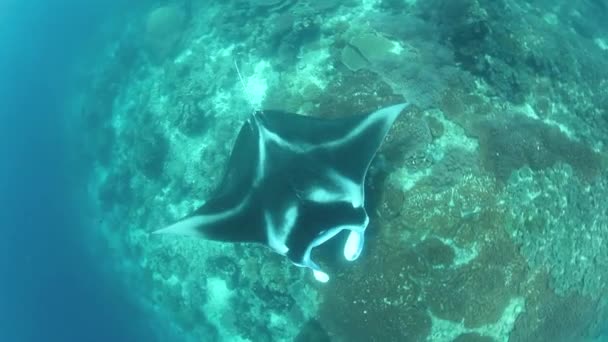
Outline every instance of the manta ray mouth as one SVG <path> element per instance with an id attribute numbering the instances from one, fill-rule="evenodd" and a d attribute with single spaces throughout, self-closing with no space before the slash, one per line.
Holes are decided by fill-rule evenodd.
<path id="1" fill-rule="evenodd" d="M 364 234 L 370 220 L 365 210 L 365 180 L 370 164 L 391 126 L 408 104 L 403 103 L 380 109 L 369 114 L 349 116 L 337 119 L 324 119 L 277 111 L 258 112 L 247 119 L 241 128 L 228 162 L 223 179 L 216 191 L 202 206 L 183 219 L 154 233 L 188 235 L 206 239 L 230 242 L 253 242 L 263 244 L 290 259 L 295 265 L 311 269 L 316 280 L 326 283 L 331 278 L 311 258 L 312 249 L 323 244 L 344 230 L 350 231 L 342 250 L 346 260 L 354 261 L 361 255 L 364 245 Z"/>

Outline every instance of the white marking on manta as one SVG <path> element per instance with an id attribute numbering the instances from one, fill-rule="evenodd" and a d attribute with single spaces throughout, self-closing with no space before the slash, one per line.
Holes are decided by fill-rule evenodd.
<path id="1" fill-rule="evenodd" d="M 388 130 L 396 118 L 407 105 L 408 104 L 399 104 L 377 110 L 368 116 L 349 133 L 345 136 L 317 144 L 310 144 L 303 142 L 298 142 L 298 144 L 293 144 L 286 141 L 277 133 L 272 131 L 265 127 L 260 128 L 264 131 L 264 135 L 277 144 L 292 151 L 302 153 L 306 153 L 321 149 L 334 148 L 348 143 L 348 141 L 354 139 L 371 125 L 375 123 L 384 121 L 385 125 L 384 129 Z"/>
<path id="2" fill-rule="evenodd" d="M 254 185 L 257 185 L 263 177 L 265 173 L 266 165 L 266 143 L 265 130 L 260 124 L 258 120 L 254 117 L 253 119 L 257 128 L 258 132 L 259 159 L 258 162 L 258 171 L 255 180 Z"/>
<path id="3" fill-rule="evenodd" d="M 313 269 L 313 274 L 316 280 L 323 283 L 327 283 L 328 282 L 330 278 L 328 274 L 324 272 L 319 270 Z"/>
<path id="4" fill-rule="evenodd" d="M 363 248 L 364 240 L 363 236 L 365 230 L 369 223 L 369 218 L 367 214 L 365 214 L 365 221 L 360 225 L 346 225 L 332 228 L 324 232 L 314 239 L 308 246 L 304 253 L 302 260 L 302 263 L 294 263 L 296 266 L 305 267 L 312 269 L 316 279 L 322 281 L 316 276 L 318 275 L 315 271 L 320 274 L 324 274 L 326 278 L 325 282 L 329 280 L 329 276 L 321 270 L 319 266 L 311 259 L 311 253 L 313 249 L 321 245 L 331 239 L 344 230 L 350 230 L 349 236 L 345 244 L 343 253 L 347 261 L 354 261 L 359 257 Z"/>
<path id="5" fill-rule="evenodd" d="M 298 212 L 298 207 L 294 204 L 289 207 L 285 213 L 284 219 L 280 225 L 277 225 L 268 211 L 263 212 L 266 225 L 266 229 L 268 240 L 268 246 L 277 253 L 284 255 L 288 253 L 289 249 L 286 244 L 288 237 L 296 223 Z"/>
<path id="6" fill-rule="evenodd" d="M 202 234 L 195 229 L 209 221 L 205 217 L 201 216 L 192 216 L 179 221 L 173 224 L 161 229 L 154 231 L 153 234 L 174 234 L 181 235 L 196 236 Z"/>
<path id="7" fill-rule="evenodd" d="M 360 255 L 363 248 L 364 235 L 363 232 L 356 231 L 352 229 L 348 237 L 344 247 L 344 255 L 345 259 L 349 261 L 353 261 L 357 259 Z"/>
<path id="8" fill-rule="evenodd" d="M 314 186 L 305 196 L 308 200 L 318 203 L 348 202 L 352 204 L 353 208 L 357 208 L 363 206 L 363 191 L 361 185 L 342 175 L 336 171 L 330 169 L 327 173 L 328 178 L 334 184 L 339 186 L 333 186 L 334 190 L 327 187 Z"/>
<path id="9" fill-rule="evenodd" d="M 217 213 L 204 215 L 194 215 L 180 220 L 173 224 L 161 229 L 154 231 L 153 234 L 170 234 L 201 237 L 204 237 L 204 233 L 196 229 L 205 226 L 209 226 L 227 219 L 240 213 L 248 203 L 250 199 L 250 193 L 244 199 L 234 207 Z"/>
<path id="10" fill-rule="evenodd" d="M 305 198 L 316 203 L 332 203 L 344 200 L 345 196 L 341 193 L 337 192 L 331 192 L 327 189 L 322 187 L 314 187 L 309 193 L 305 195 Z"/>

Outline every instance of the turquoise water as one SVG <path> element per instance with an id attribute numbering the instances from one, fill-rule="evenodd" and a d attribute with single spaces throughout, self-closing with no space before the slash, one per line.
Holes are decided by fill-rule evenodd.
<path id="1" fill-rule="evenodd" d="M 167 329 L 155 330 L 159 326 L 141 306 L 138 298 L 130 295 L 131 289 L 116 272 L 116 268 L 106 262 L 110 255 L 92 252 L 99 249 L 95 232 L 99 223 L 85 216 L 89 200 L 86 187 L 90 165 L 74 143 L 80 132 L 74 132 L 73 117 L 66 108 L 80 87 L 73 83 L 74 65 L 79 64 L 86 47 L 98 34 L 100 24 L 113 14 L 105 4 L 89 2 L 5 1 L 0 6 L 0 104 L 2 108 L 0 115 L 0 202 L 2 206 L 0 212 L 2 237 L 0 241 L 0 341 L 138 341 L 173 340 Z"/>
<path id="2" fill-rule="evenodd" d="M 440 0 L 317 0 L 145 1 L 134 4 L 30 0 L 0 4 L 0 63 L 2 232 L 0 240 L 0 341 L 608 341 L 608 201 L 607 145 L 608 135 L 608 17 L 606 1 Z M 413 105 L 394 123 L 366 179 L 367 209 L 371 219 L 362 256 L 354 262 L 343 262 L 337 240 L 323 245 L 312 253 L 331 279 L 325 284 L 264 246 L 149 234 L 189 213 L 209 199 L 220 181 L 238 131 L 255 109 L 272 109 L 330 119 L 365 113 L 406 101 Z"/>

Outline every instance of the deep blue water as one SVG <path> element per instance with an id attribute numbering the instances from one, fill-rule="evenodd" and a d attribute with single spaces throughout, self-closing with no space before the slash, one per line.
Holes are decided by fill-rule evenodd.
<path id="1" fill-rule="evenodd" d="M 43 0 L 9 1 L 0 2 L 0 213 L 1 227 L 0 242 L 0 341 L 153 341 L 155 337 L 150 327 L 156 326 L 130 298 L 119 277 L 101 266 L 101 262 L 93 257 L 85 242 L 94 225 L 84 223 L 81 217 L 84 189 L 82 180 L 88 166 L 87 161 L 73 158 L 65 106 L 71 92 L 70 75 L 73 65 L 90 44 L 99 23 L 116 7 L 110 1 L 53 1 Z"/>

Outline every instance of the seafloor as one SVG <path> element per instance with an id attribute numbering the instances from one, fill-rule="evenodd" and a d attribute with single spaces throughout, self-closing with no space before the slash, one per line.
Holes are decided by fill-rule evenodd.
<path id="1" fill-rule="evenodd" d="M 90 85 L 79 104 L 87 136 L 82 148 L 97 161 L 89 189 L 97 204 L 91 215 L 99 218 L 101 235 L 133 292 L 151 310 L 163 315 L 186 341 L 606 341 L 608 310 L 608 175 L 605 150 L 608 139 L 608 8 L 606 1 L 442 0 L 239 0 L 210 2 L 178 0 L 142 5 L 107 27 L 107 48 L 99 49 L 94 68 L 83 69 L 83 79 Z M 327 284 L 316 283 L 310 274 L 262 246 L 224 244 L 185 238 L 150 236 L 150 232 L 178 219 L 202 203 L 217 184 L 241 123 L 256 108 L 279 109 L 315 116 L 336 117 L 369 112 L 405 100 L 415 105 L 392 128 L 367 183 L 373 215 L 363 256 L 352 264 L 337 263 L 331 250 L 317 251 L 334 278 Z M 244 87 L 240 82 L 234 64 L 240 66 Z"/>

